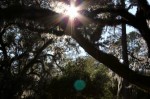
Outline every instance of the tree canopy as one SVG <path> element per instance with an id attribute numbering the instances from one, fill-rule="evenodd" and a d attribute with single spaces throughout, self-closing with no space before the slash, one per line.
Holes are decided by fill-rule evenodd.
<path id="1" fill-rule="evenodd" d="M 74 0 L 76 6 L 81 6 L 81 8 L 78 12 L 80 16 L 71 21 L 68 16 L 67 16 L 62 13 L 58 13 L 54 8 L 58 3 L 55 4 L 56 1 L 52 0 L 1 0 L 0 3 L 0 51 L 0 66 L 1 70 L 9 71 L 13 69 L 13 75 L 11 74 L 4 73 L 6 77 L 10 77 L 8 75 L 14 76 L 16 73 L 20 76 L 15 76 L 16 78 L 12 80 L 12 84 L 16 79 L 21 81 L 23 77 L 27 74 L 33 70 L 31 69 L 29 72 L 29 68 L 37 68 L 33 64 L 39 64 L 43 65 L 43 61 L 42 63 L 39 58 L 43 58 L 47 51 L 43 50 L 49 46 L 49 45 L 54 43 L 56 39 L 55 39 L 54 35 L 59 37 L 64 35 L 71 36 L 87 53 L 119 75 L 131 83 L 149 92 L 150 92 L 150 76 L 142 74 L 130 68 L 130 64 L 122 64 L 121 59 L 104 49 L 111 43 L 106 42 L 104 43 L 102 39 L 109 31 L 107 31 L 108 28 L 119 27 L 123 24 L 131 26 L 138 30 L 138 32 L 140 35 L 138 38 L 142 37 L 146 45 L 146 54 L 143 59 L 149 61 L 145 61 L 149 67 L 150 47 L 150 29 L 149 25 L 150 13 L 150 7 L 147 0 L 85 0 Z M 55 55 L 50 55 L 51 59 L 60 58 L 61 54 L 61 48 L 55 52 Z M 54 34 L 48 39 L 42 38 L 41 36 L 43 33 Z M 57 0 L 57 2 L 61 2 L 67 5 L 70 4 L 71 0 Z M 137 13 L 133 14 L 129 11 L 134 7 L 136 7 L 136 12 Z M 126 51 L 128 57 L 130 57 L 131 50 Z M 16 65 L 19 65 L 19 71 L 15 71 Z M 16 87 L 18 88 L 20 87 L 11 85 L 9 86 L 12 87 L 17 91 Z M 122 31 L 117 33 L 121 35 Z M 139 51 L 138 55 L 139 57 L 141 53 Z M 17 60 L 21 60 L 21 62 L 17 62 Z M 26 47 L 30 45 L 32 47 Z M 28 59 L 24 58 L 28 56 Z M 133 37 L 132 39 L 137 39 Z"/>

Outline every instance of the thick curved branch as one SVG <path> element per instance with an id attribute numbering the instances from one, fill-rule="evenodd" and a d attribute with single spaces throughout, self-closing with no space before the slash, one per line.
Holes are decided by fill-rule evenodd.
<path id="1" fill-rule="evenodd" d="M 55 25 L 59 23 L 64 23 L 62 22 L 58 22 L 58 19 L 59 21 L 61 17 L 62 19 L 62 15 L 47 9 L 38 8 L 28 7 L 17 6 L 13 6 L 8 8 L 2 9 L 0 9 L 0 18 L 5 20 L 9 20 L 21 18 L 22 19 L 26 19 L 38 22 L 41 24 L 47 25 L 45 26 L 48 27 Z M 123 23 L 124 22 L 125 22 L 130 25 L 135 26 L 133 27 L 137 28 L 137 21 L 134 15 L 130 14 L 126 9 L 110 8 L 101 8 L 97 9 L 93 11 L 89 12 L 90 11 L 84 11 L 89 13 L 83 13 L 83 16 L 86 16 L 94 21 L 93 17 L 98 15 L 96 14 L 104 13 L 108 13 L 106 12 L 117 14 L 118 16 L 122 16 L 124 19 Z M 109 24 L 111 22 L 110 20 Z M 95 21 L 97 21 L 96 19 Z"/>
<path id="2" fill-rule="evenodd" d="M 28 19 L 33 21 L 40 22 L 40 24 L 52 25 L 57 24 L 58 20 L 60 19 L 62 15 L 50 10 L 46 9 L 39 8 L 27 7 L 17 6 L 13 6 L 8 8 L 2 9 L 0 9 L 0 17 L 1 19 L 10 20 L 19 18 L 24 19 Z M 101 8 L 97 9 L 93 11 L 89 12 L 90 11 L 85 11 L 89 13 L 85 14 L 87 13 L 84 14 L 83 12 L 83 15 L 88 17 L 90 18 L 94 18 L 92 17 L 97 15 L 97 14 L 109 12 L 112 13 L 114 13 L 123 17 L 129 22 L 130 22 L 130 24 L 134 26 L 135 24 L 136 26 L 136 23 L 135 16 L 131 14 L 124 9 L 110 8 Z M 127 24 L 129 24 L 128 22 Z"/>
<path id="3" fill-rule="evenodd" d="M 1 7 L 0 12 L 0 18 L 3 19 L 8 19 L 12 20 L 10 19 L 23 18 L 33 20 L 39 20 L 39 19 L 44 17 L 42 16 L 44 16 L 48 17 L 47 16 L 52 18 L 54 14 L 55 16 L 56 14 L 56 13 L 52 11 L 47 9 L 37 8 L 25 6 L 20 6 L 22 5 L 18 6 L 20 5 L 16 6 L 11 6 L 7 8 L 3 8 L 3 10 Z"/>
<path id="4" fill-rule="evenodd" d="M 100 62 L 107 66 L 109 68 L 113 71 L 119 75 L 124 78 L 131 83 L 136 85 L 143 89 L 144 89 L 150 92 L 150 77 L 138 74 L 135 72 L 129 69 L 128 66 L 124 65 L 125 64 L 120 63 L 118 59 L 112 55 L 105 53 L 99 50 L 92 44 L 86 39 L 81 35 L 79 31 L 76 31 L 76 32 L 72 34 L 72 36 L 80 45 L 85 51 Z"/>

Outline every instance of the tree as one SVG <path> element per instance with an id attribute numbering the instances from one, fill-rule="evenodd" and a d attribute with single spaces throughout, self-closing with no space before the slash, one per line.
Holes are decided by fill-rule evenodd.
<path id="1" fill-rule="evenodd" d="M 0 98 L 2 99 L 6 99 L 10 98 L 14 99 L 21 98 L 21 96 L 27 93 L 31 93 L 32 95 L 32 90 L 34 90 L 36 86 L 40 87 L 44 84 L 45 84 L 44 80 L 47 79 L 51 79 L 51 76 L 55 74 L 56 70 L 52 69 L 55 67 L 62 68 L 57 64 L 60 64 L 65 61 L 63 58 L 65 55 L 64 53 L 70 50 L 74 50 L 78 48 L 70 38 L 63 39 L 63 43 L 61 38 L 55 38 L 57 37 L 48 33 L 39 33 L 31 31 L 30 30 L 21 28 L 14 24 L 5 23 L 7 24 L 3 26 L 5 27 L 1 27 L 1 39 L 0 45 L 1 43 L 0 50 L 1 48 L 0 55 Z M 60 44 L 57 43 L 61 41 L 62 43 Z"/>
<path id="2" fill-rule="evenodd" d="M 128 80 L 128 81 L 137 85 L 138 86 L 147 90 L 149 90 L 148 86 L 149 78 L 148 76 L 138 75 L 140 74 L 136 73 L 130 69 L 126 67 L 129 67 L 127 66 L 126 66 L 119 62 L 120 61 L 113 56 L 109 54 L 107 54 L 97 49 L 96 47 L 94 48 L 93 44 L 90 43 L 90 41 L 87 45 L 88 40 L 86 38 L 84 43 L 84 41 L 82 35 L 78 34 L 75 34 L 75 37 L 74 37 L 85 50 L 91 55 L 98 60 L 106 65 L 111 69 L 117 73 L 121 76 Z M 133 20 L 131 19 L 138 18 L 137 15 L 135 16 L 129 13 L 127 9 L 121 9 L 123 10 L 117 9 L 119 11 L 116 11 L 116 8 L 112 9 L 99 8 L 99 9 L 94 11 L 93 13 L 95 14 L 96 13 L 108 12 L 113 13 L 111 12 L 116 13 L 118 14 L 124 18 L 126 19 L 124 20 L 117 19 L 114 23 L 119 21 L 123 21 L 120 23 L 122 23 L 126 22 L 125 23 L 135 27 L 135 28 L 139 29 L 140 33 L 141 31 L 141 26 L 136 26 L 134 25 L 141 24 L 136 22 L 138 20 Z M 140 79 L 146 82 L 145 83 L 145 84 L 147 87 L 148 88 L 144 88 L 143 84 L 144 82 L 137 81 L 140 80 Z M 145 39 L 143 33 L 140 34 L 143 36 L 144 40 L 146 40 L 146 44 L 147 43 L 149 42 Z M 148 30 L 148 29 L 144 32 L 143 30 L 144 34 L 148 35 L 148 33 L 144 33 L 147 32 Z M 143 0 L 142 2 L 139 0 L 138 4 L 143 3 Z M 106 25 L 111 25 L 108 23 L 112 21 L 108 20 L 110 21 L 106 23 L 108 24 Z M 147 1 L 146 0 L 144 0 L 145 4 L 149 4 L 145 2 Z M 124 74 L 122 76 L 122 73 L 126 73 Z M 106 61 L 109 59 L 109 62 Z M 127 76 L 129 77 L 125 77 L 125 75 Z M 141 23 L 141 21 L 139 18 L 138 21 L 139 19 Z M 147 24 L 146 22 L 145 25 L 147 25 Z M 143 29 L 145 30 L 144 26 Z M 139 11 L 140 10 L 136 11 L 139 12 Z M 148 18 L 149 17 L 145 18 L 148 19 Z M 142 22 L 144 22 L 143 20 Z M 149 26 L 145 26 L 147 27 Z M 135 24 L 134 23 L 135 21 Z M 148 44 L 147 45 L 148 47 Z M 147 83 L 147 86 L 146 84 Z"/>
<path id="3" fill-rule="evenodd" d="M 45 95 L 41 96 L 39 95 L 41 98 L 46 97 L 47 97 L 46 99 L 52 98 L 53 99 L 59 99 L 57 98 L 66 99 L 71 99 L 69 98 L 77 99 L 75 98 L 82 99 L 87 98 L 106 99 L 111 99 L 116 95 L 111 92 L 114 89 L 111 84 L 112 84 L 110 77 L 108 74 L 108 69 L 106 69 L 103 65 L 98 63 L 93 59 L 90 57 L 85 57 L 81 58 L 77 58 L 76 60 L 70 61 L 64 67 L 64 71 L 59 75 L 55 76 L 50 80 L 52 81 L 47 81 L 46 87 L 42 87 L 46 89 L 45 92 L 45 93 L 49 93 L 48 94 L 44 96 Z M 39 89 L 38 88 L 36 89 L 40 92 L 36 92 L 35 95 L 38 93 L 41 93 Z M 80 86 L 81 85 L 83 86 Z"/>
<path id="4" fill-rule="evenodd" d="M 143 64 L 148 62 L 148 59 L 145 58 L 145 56 L 147 53 L 146 49 L 145 42 L 143 42 L 143 38 L 141 38 L 139 33 L 136 31 L 131 31 L 133 32 L 129 32 L 127 35 L 128 50 L 129 60 L 128 59 L 130 66 L 129 64 L 129 68 L 131 68 L 135 71 L 145 75 L 149 75 L 148 69 L 147 69 L 144 67 L 149 65 Z M 122 58 L 122 57 L 119 52 L 121 52 L 121 36 L 119 36 L 117 32 L 116 34 L 112 33 L 114 34 L 109 36 L 110 40 L 110 45 L 109 49 L 111 53 L 113 53 L 116 57 L 121 58 Z M 134 85 L 128 84 L 130 85 L 125 86 L 126 90 L 130 91 L 129 92 L 127 96 L 129 98 L 133 98 L 140 97 L 140 94 L 142 94 Z M 124 87 L 123 82 L 122 84 L 122 79 L 115 74 L 115 75 L 111 76 L 115 79 L 117 78 L 118 84 L 118 90 L 120 94 L 117 95 L 119 96 L 126 99 L 126 97 L 124 95 L 124 88 L 122 91 L 122 87 L 120 90 L 120 86 L 123 87 Z M 143 96 L 146 96 L 145 92 L 144 94 L 143 92 Z"/>
<path id="5" fill-rule="evenodd" d="M 125 64 L 122 64 L 118 58 L 100 49 L 100 46 L 99 41 L 101 36 L 103 32 L 101 30 L 98 34 L 99 39 L 93 40 L 92 41 L 83 35 L 87 32 L 83 32 L 83 28 L 87 26 L 87 27 L 92 29 L 91 34 L 93 33 L 94 34 L 97 29 L 91 27 L 91 24 L 94 24 L 94 27 L 100 27 L 100 26 L 104 28 L 107 26 L 111 26 L 112 27 L 120 25 L 124 23 L 129 25 L 132 26 L 138 30 L 145 41 L 146 43 L 148 52 L 146 58 L 150 56 L 150 38 L 149 40 L 150 34 L 150 30 L 149 25 L 146 20 L 149 20 L 150 13 L 149 9 L 150 7 L 147 1 L 148 0 L 137 0 L 133 2 L 132 0 L 126 1 L 129 4 L 125 5 L 125 9 L 120 3 L 120 1 L 108 0 L 95 0 L 97 1 L 89 0 L 83 0 L 85 1 L 78 3 L 81 4 L 87 1 L 89 5 L 92 5 L 92 7 L 88 9 L 83 9 L 79 11 L 81 15 L 87 19 L 91 20 L 90 21 L 85 23 L 87 25 L 82 24 L 79 19 L 74 20 L 73 23 L 74 23 L 73 27 L 69 27 L 73 29 L 73 30 L 70 34 L 70 31 L 66 31 L 66 27 L 67 27 L 66 23 L 63 22 L 68 21 L 69 21 L 68 17 L 64 17 L 61 21 L 54 20 L 55 16 L 55 19 L 59 19 L 62 14 L 56 13 L 57 12 L 51 10 L 51 8 L 47 8 L 50 6 L 42 6 L 45 5 L 50 5 L 52 1 L 44 0 L 38 0 L 41 2 L 35 2 L 36 0 L 32 2 L 31 1 L 27 1 L 21 0 L 20 1 L 14 0 L 9 1 L 5 0 L 1 0 L 3 1 L 0 1 L 1 5 L 0 10 L 0 14 L 1 24 L 0 22 L 1 30 L 1 45 L 2 57 L 4 58 L 1 63 L 5 63 L 8 59 L 7 57 L 6 46 L 3 39 L 2 38 L 5 32 L 4 30 L 5 30 L 6 25 L 15 25 L 19 27 L 21 29 L 26 29 L 33 32 L 40 33 L 46 32 L 51 33 L 52 33 L 58 36 L 63 35 L 68 35 L 75 39 L 84 50 L 89 54 L 100 62 L 102 63 L 128 81 L 133 84 L 149 92 L 150 90 L 150 77 L 136 72 L 130 68 Z M 137 10 L 135 15 L 131 14 L 129 11 L 133 6 L 137 6 Z M 6 66 L 8 65 L 1 64 L 1 66 L 7 67 Z M 67 1 L 69 0 L 65 0 L 63 1 Z"/>

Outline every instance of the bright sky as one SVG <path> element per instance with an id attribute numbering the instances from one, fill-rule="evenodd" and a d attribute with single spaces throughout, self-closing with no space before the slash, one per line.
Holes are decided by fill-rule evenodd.
<path id="1" fill-rule="evenodd" d="M 136 29 L 132 27 L 127 25 L 126 29 L 127 33 L 129 33 L 133 31 L 136 31 Z M 135 15 L 137 9 L 138 8 L 134 7 L 130 10 L 128 11 L 134 15 Z"/>

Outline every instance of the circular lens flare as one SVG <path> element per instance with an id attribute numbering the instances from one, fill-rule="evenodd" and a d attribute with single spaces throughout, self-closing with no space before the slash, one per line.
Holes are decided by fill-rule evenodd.
<path id="1" fill-rule="evenodd" d="M 86 84 L 84 80 L 76 80 L 74 84 L 74 88 L 78 91 L 82 91 L 86 86 Z"/>

